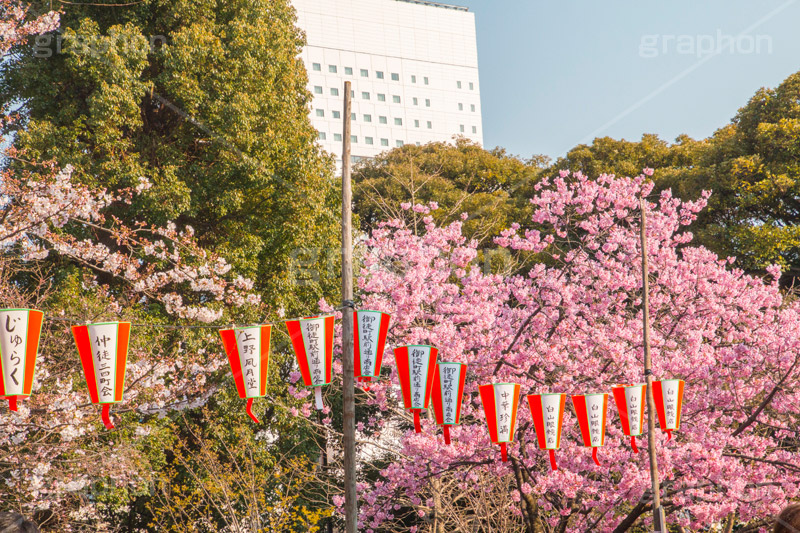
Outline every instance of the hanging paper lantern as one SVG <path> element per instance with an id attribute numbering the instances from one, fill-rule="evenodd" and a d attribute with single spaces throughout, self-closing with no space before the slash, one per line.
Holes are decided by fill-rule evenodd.
<path id="1" fill-rule="evenodd" d="M 334 315 L 325 315 L 285 321 L 291 339 L 304 384 L 308 387 L 314 387 L 316 408 L 319 410 L 323 410 L 322 391 L 321 387 L 329 385 L 332 380 L 332 363 L 334 324 Z"/>
<path id="2" fill-rule="evenodd" d="M 72 330 L 80 356 L 92 404 L 102 404 L 102 419 L 107 429 L 114 429 L 110 416 L 110 405 L 122 401 L 123 397 L 130 329 L 130 322 L 110 322 L 77 326 L 73 326 Z"/>
<path id="3" fill-rule="evenodd" d="M 548 450 L 552 470 L 557 470 L 555 452 L 560 446 L 560 442 L 565 404 L 566 400 L 566 394 L 552 393 L 548 394 L 532 394 L 527 396 L 531 411 L 539 448 Z"/>
<path id="4" fill-rule="evenodd" d="M 394 352 L 405 408 L 413 412 L 415 431 L 421 433 L 420 414 L 422 409 L 427 409 L 429 402 L 438 352 L 437 348 L 426 345 L 411 345 L 395 348 Z"/>
<path id="5" fill-rule="evenodd" d="M 660 427 L 668 436 L 668 440 L 671 440 L 671 434 L 673 430 L 678 430 L 680 426 L 683 393 L 684 389 L 684 380 L 672 379 L 674 380 L 662 380 L 653 382 L 653 393 Z"/>
<path id="6" fill-rule="evenodd" d="M 266 391 L 270 346 L 271 325 L 264 325 L 260 326 L 228 329 L 219 331 L 229 360 L 239 396 L 247 399 L 246 406 L 246 412 L 255 422 L 260 423 L 252 411 L 253 398 L 265 397 Z"/>
<path id="7" fill-rule="evenodd" d="M 450 445 L 450 437 L 449 426 L 459 424 L 467 369 L 467 364 L 452 362 L 438 362 L 435 368 L 431 395 L 435 417 L 437 424 L 442 426 L 445 444 Z"/>
<path id="8" fill-rule="evenodd" d="M 381 364 L 391 315 L 379 311 L 365 310 L 354 311 L 354 368 L 357 381 L 368 383 L 373 379 L 378 378 L 380 374 Z M 369 390 L 369 386 L 365 385 L 365 390 Z"/>
<path id="9" fill-rule="evenodd" d="M 484 410 L 491 441 L 500 445 L 502 462 L 507 462 L 507 443 L 512 442 L 514 435 L 520 390 L 520 385 L 513 383 L 495 383 L 480 386 L 479 390 Z"/>
<path id="10" fill-rule="evenodd" d="M 635 437 L 640 436 L 643 432 L 643 422 L 645 402 L 646 385 L 642 384 L 640 385 L 631 385 L 615 387 L 612 390 L 616 404 L 618 408 L 624 435 L 630 436 L 631 447 L 634 453 L 638 453 Z"/>
<path id="11" fill-rule="evenodd" d="M 27 309 L 1 309 L 0 314 L 0 398 L 8 399 L 10 411 L 17 411 L 17 398 L 22 397 L 27 397 L 31 395 L 35 367 L 43 317 L 42 311 Z"/>
<path id="12" fill-rule="evenodd" d="M 584 446 L 592 448 L 592 458 L 599 467 L 600 465 L 597 455 L 597 449 L 604 445 L 608 399 L 608 394 L 604 393 L 597 393 L 595 394 L 573 395 L 571 397 L 577 416 Z"/>

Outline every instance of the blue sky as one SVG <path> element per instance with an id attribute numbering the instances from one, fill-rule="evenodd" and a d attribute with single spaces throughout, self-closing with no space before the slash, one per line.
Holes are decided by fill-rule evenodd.
<path id="1" fill-rule="evenodd" d="M 546 154 L 554 158 L 565 154 L 571 147 L 601 135 L 638 141 L 643 133 L 654 133 L 671 142 L 681 132 L 702 139 L 727 123 L 760 87 L 773 87 L 800 68 L 800 0 L 609 0 L 601 3 L 595 0 L 455 0 L 476 13 L 485 143 L 487 147 L 501 146 L 518 155 Z"/>

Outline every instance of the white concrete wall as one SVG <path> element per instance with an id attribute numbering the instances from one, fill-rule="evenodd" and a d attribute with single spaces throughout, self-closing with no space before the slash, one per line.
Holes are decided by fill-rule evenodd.
<path id="1" fill-rule="evenodd" d="M 474 13 L 467 11 L 395 0 L 292 0 L 298 12 L 298 26 L 306 31 L 308 44 L 301 55 L 309 73 L 309 89 L 314 95 L 311 117 L 313 125 L 325 136 L 319 142 L 326 150 L 340 157 L 342 144 L 337 138 L 342 132 L 341 112 L 344 81 L 351 80 L 354 89 L 352 133 L 356 139 L 352 146 L 353 156 L 372 157 L 401 143 L 422 144 L 431 141 L 452 141 L 453 135 L 462 135 L 482 144 L 483 140 Z M 352 68 L 352 74 L 346 74 L 346 67 Z M 332 89 L 338 89 L 339 95 L 332 95 Z M 385 95 L 385 101 L 379 101 L 379 95 Z M 366 76 L 362 76 L 361 69 L 368 71 Z"/>

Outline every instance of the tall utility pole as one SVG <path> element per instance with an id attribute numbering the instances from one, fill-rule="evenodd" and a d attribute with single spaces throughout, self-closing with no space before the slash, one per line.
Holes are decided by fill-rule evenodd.
<path id="1" fill-rule="evenodd" d="M 344 459 L 345 509 L 346 533 L 357 533 L 356 455 L 355 446 L 354 368 L 353 279 L 352 252 L 352 226 L 351 155 L 351 82 L 347 81 L 344 87 L 342 179 L 342 303 L 343 325 L 342 335 L 343 401 L 343 437 Z"/>
<path id="2" fill-rule="evenodd" d="M 648 422 L 648 448 L 653 498 L 654 529 L 656 533 L 667 533 L 665 516 L 660 501 L 660 485 L 655 442 L 655 405 L 653 393 L 649 329 L 649 298 L 648 259 L 646 235 L 646 201 L 643 195 L 640 199 L 641 222 L 640 227 L 640 236 L 642 252 L 643 304 L 643 335 L 644 357 L 644 371 L 646 382 L 646 391 Z"/>

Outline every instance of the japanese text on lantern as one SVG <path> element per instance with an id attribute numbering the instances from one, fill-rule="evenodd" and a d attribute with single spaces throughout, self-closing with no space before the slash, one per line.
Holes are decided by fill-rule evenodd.
<path id="1" fill-rule="evenodd" d="M 443 419 L 443 424 L 456 424 L 456 419 L 459 381 L 460 375 L 460 365 L 454 363 L 452 364 L 439 364 L 442 395 Z"/>
<path id="2" fill-rule="evenodd" d="M 325 384 L 326 376 L 326 355 L 324 349 L 324 337 L 325 333 L 324 318 L 319 319 L 303 320 L 300 321 L 301 330 L 303 335 L 310 374 L 313 386 L 321 385 Z"/>
<path id="3" fill-rule="evenodd" d="M 243 381 L 245 386 L 247 397 L 259 396 L 260 390 L 259 376 L 260 360 L 261 355 L 260 350 L 260 328 L 235 329 L 236 339 L 241 364 Z"/>
<path id="4" fill-rule="evenodd" d="M 495 403 L 498 433 L 498 442 L 511 442 L 512 417 L 515 403 L 517 401 L 514 384 L 503 384 L 495 384 Z"/>
<path id="5" fill-rule="evenodd" d="M 410 381 L 412 408 L 424 408 L 428 368 L 430 356 L 430 347 L 412 346 L 410 349 Z"/>
<path id="6" fill-rule="evenodd" d="M 374 369 L 375 359 L 377 355 L 377 345 L 380 321 L 380 313 L 376 312 L 361 311 L 358 313 L 359 347 L 360 352 L 361 376 L 374 376 Z"/>
<path id="7" fill-rule="evenodd" d="M 20 310 L 3 311 L 0 317 L 3 335 L 0 339 L 0 354 L 2 358 L 3 377 L 6 395 L 16 395 L 23 394 L 24 380 L 24 368 L 26 352 L 28 311 Z"/>
<path id="8" fill-rule="evenodd" d="M 642 401 L 643 397 L 642 393 L 643 387 L 639 386 L 635 386 L 631 387 L 626 387 L 625 392 L 628 415 L 629 430 L 631 435 L 636 435 L 641 434 L 642 405 Z"/>
<path id="9" fill-rule="evenodd" d="M 542 396 L 542 409 L 544 421 L 545 444 L 548 449 L 553 449 L 558 447 L 558 437 L 561 412 L 561 402 L 562 396 L 559 394 L 547 394 Z"/>
<path id="10" fill-rule="evenodd" d="M 601 446 L 603 437 L 604 400 L 605 394 L 590 394 L 585 396 L 586 407 L 590 437 L 590 444 L 593 446 Z"/>
<path id="11" fill-rule="evenodd" d="M 116 374 L 117 344 L 118 326 L 115 322 L 111 324 L 97 324 L 88 326 L 89 337 L 91 341 L 99 403 L 109 403 L 114 401 L 114 393 Z"/>
<path id="12" fill-rule="evenodd" d="M 662 381 L 662 385 L 666 423 L 666 428 L 677 428 L 678 401 L 679 380 L 666 380 Z"/>

